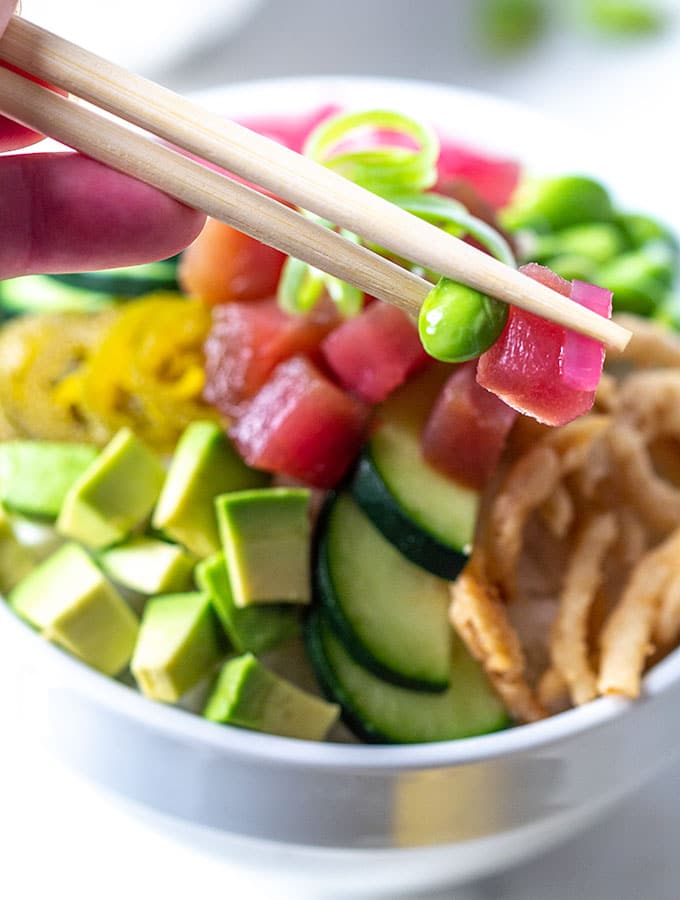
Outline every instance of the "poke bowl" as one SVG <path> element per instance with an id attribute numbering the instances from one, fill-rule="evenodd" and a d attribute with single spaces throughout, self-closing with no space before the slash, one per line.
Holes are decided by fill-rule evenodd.
<path id="1" fill-rule="evenodd" d="M 448 683 L 450 647 L 423 625 L 431 611 L 411 618 L 398 634 L 390 627 L 389 606 L 404 610 L 403 586 L 423 548 L 415 542 L 400 545 L 389 524 L 367 530 L 362 517 L 376 501 L 364 476 L 365 453 L 352 471 L 315 485 L 328 489 L 310 547 L 315 575 L 312 616 L 305 615 L 303 656 L 289 611 L 299 601 L 300 575 L 288 564 L 299 544 L 309 485 L 298 471 L 277 472 L 277 487 L 263 486 L 259 470 L 222 504 L 218 515 L 232 592 L 241 592 L 243 609 L 269 607 L 266 629 L 281 637 L 256 653 L 244 623 L 228 649 L 213 623 L 234 625 L 233 609 L 216 618 L 211 590 L 218 591 L 224 560 L 211 566 L 193 534 L 184 533 L 178 492 L 164 498 L 166 515 L 158 515 L 163 477 L 157 461 L 132 427 L 124 404 L 115 409 L 121 429 L 98 440 L 104 451 L 69 460 L 76 473 L 60 501 L 57 529 L 72 542 L 55 548 L 53 528 L 26 514 L 35 496 L 17 476 L 17 490 L 4 504 L 20 521 L 11 523 L 20 550 L 36 548 L 30 566 L 21 552 L 16 563 L 30 571 L 9 590 L 10 604 L 0 603 L 0 696 L 7 721 L 40 739 L 58 758 L 180 839 L 207 850 L 296 880 L 341 886 L 353 897 L 474 880 L 562 842 L 672 761 L 680 735 L 680 657 L 670 646 L 649 656 L 646 624 L 661 589 L 638 605 L 631 642 L 642 661 L 632 676 L 637 697 L 629 700 L 613 663 L 603 688 L 606 641 L 580 663 L 596 670 L 598 683 L 587 703 L 572 700 L 584 684 L 566 676 L 542 684 L 530 673 L 534 624 L 541 629 L 541 651 L 556 658 L 547 617 L 556 604 L 531 606 L 529 625 L 513 619 L 514 636 L 520 635 L 527 671 L 503 665 L 509 653 L 506 630 L 497 660 L 477 631 L 479 621 L 452 614 L 458 667 Z M 196 99 L 205 106 L 247 123 L 264 122 L 273 134 L 281 122 L 299 122 L 321 110 L 394 110 L 498 161 L 502 182 L 517 168 L 543 176 L 587 175 L 606 185 L 618 210 L 641 210 L 672 227 L 676 215 L 662 177 L 631 178 L 626 160 L 518 106 L 442 85 L 360 78 L 293 79 L 240 84 L 207 92 Z M 599 541 L 598 569 L 637 571 L 638 580 L 669 579 L 674 557 L 670 524 L 658 546 L 645 543 L 630 516 L 625 534 L 605 539 L 584 526 L 607 518 L 617 470 L 607 471 L 593 508 L 583 509 L 595 461 L 570 474 L 579 475 L 578 498 L 570 507 L 557 478 L 551 487 L 561 500 L 540 507 L 552 544 L 539 543 L 532 578 L 554 570 L 564 579 L 568 566 L 554 545 L 573 527 L 572 538 L 588 552 Z M 117 465 L 141 470 L 148 502 L 137 490 L 129 503 L 141 504 L 143 518 L 157 503 L 152 525 L 129 539 L 126 528 L 82 511 Z M 512 419 L 515 456 L 488 476 L 499 479 L 488 519 L 509 483 L 520 496 L 530 479 L 533 447 L 553 440 L 542 426 L 518 431 Z M 345 569 L 375 570 L 362 589 L 378 607 L 368 639 L 361 618 L 317 574 L 346 555 Z M 657 317 L 653 350 L 670 371 L 680 358 L 673 335 L 671 286 L 665 285 L 663 302 L 629 301 L 628 309 Z M 555 235 L 537 228 L 528 250 L 522 228 L 510 235 L 515 253 L 528 259 L 541 240 L 546 255 L 558 258 L 566 277 L 585 283 L 591 274 L 587 253 L 545 251 Z M 121 637 L 103 648 L 97 640 L 83 644 L 81 610 L 97 598 L 97 610 L 116 619 Z M 60 572 L 92 573 L 95 584 L 56 622 L 46 580 L 56 596 L 70 593 L 72 581 Z M 426 547 L 427 584 L 413 593 L 437 601 L 440 581 L 460 582 L 447 557 L 432 564 Z M 192 419 L 204 419 L 191 438 L 214 452 L 214 432 L 209 429 L 222 419 L 188 412 L 187 394 L 173 394 L 172 409 Z M 626 396 L 615 404 L 605 397 L 579 421 L 599 434 L 618 415 Z M 80 391 L 101 387 L 97 402 L 105 398 L 108 372 L 88 371 L 87 382 L 64 379 L 68 402 L 79 403 Z M 113 359 L 122 367 L 131 356 L 143 315 L 116 336 Z M 194 361 L 192 321 L 178 328 L 170 316 L 162 321 L 176 335 L 178 360 Z M 595 600 L 602 574 L 580 590 L 591 595 L 584 630 L 615 614 Z M 92 283 L 61 281 L 78 295 L 82 308 L 104 318 L 115 314 L 107 303 L 90 307 Z M 247 698 L 275 690 L 281 707 L 259 722 Z M 274 540 L 251 556 L 242 538 L 253 515 L 257 534 L 274 529 Z M 658 450 L 668 483 L 661 515 L 672 521 L 672 447 Z M 626 513 L 656 514 L 640 495 L 650 480 L 625 495 Z M 248 428 L 240 426 L 258 402 L 229 410 L 237 422 L 235 441 L 248 444 Z M 454 692 L 457 672 L 463 699 L 452 701 L 452 720 L 431 699 Z M 27 457 L 0 457 L 0 474 L 25 468 Z M 417 635 L 408 659 L 381 637 L 409 642 L 409 631 Z M 23 310 L 19 283 L 3 295 L 6 306 Z M 127 491 L 118 479 L 102 503 L 115 503 Z M 190 563 L 203 557 L 197 591 L 189 579 Z M 668 409 L 650 401 L 645 413 L 673 418 Z M 427 380 L 416 384 L 417 407 L 426 403 Z M 153 594 L 185 599 L 165 604 L 162 615 Z M 352 672 L 371 685 L 351 693 Z M 457 552 L 466 567 L 471 548 L 461 541 Z M 627 378 L 629 358 L 610 377 Z M 17 328 L 26 317 L 9 318 L 5 328 Z M 143 343 L 141 354 L 161 352 L 156 345 Z M 278 547 L 277 517 L 287 526 Z M 311 364 L 330 379 L 327 362 Z M 340 709 L 349 728 L 334 725 Z M 442 621 L 449 622 L 449 586 Z M 645 361 L 641 379 L 656 370 Z M 274 580 L 274 598 L 261 586 Z M 647 569 L 634 570 L 656 551 Z M 436 491 L 427 494 L 428 504 L 437 505 Z M 135 311 L 135 299 L 119 307 Z M 201 649 L 183 657 L 186 645 Z"/>

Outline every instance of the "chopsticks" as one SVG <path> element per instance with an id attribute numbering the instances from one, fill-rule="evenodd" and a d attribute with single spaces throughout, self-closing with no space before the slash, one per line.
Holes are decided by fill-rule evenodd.
<path id="1" fill-rule="evenodd" d="M 629 341 L 630 332 L 584 308 L 469 245 L 306 158 L 258 134 L 199 107 L 159 85 L 127 71 L 59 37 L 15 16 L 0 41 L 0 58 L 175 146 L 265 189 L 284 200 L 347 229 L 401 257 L 622 350 Z M 0 112 L 119 170 L 128 173 L 242 231 L 416 315 L 432 284 L 296 212 L 287 206 L 129 128 L 72 99 L 64 98 L 0 67 Z"/>

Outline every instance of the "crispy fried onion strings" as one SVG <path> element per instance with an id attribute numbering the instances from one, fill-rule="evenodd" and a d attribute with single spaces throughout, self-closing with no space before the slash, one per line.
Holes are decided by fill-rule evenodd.
<path id="1" fill-rule="evenodd" d="M 520 722 L 534 721 L 544 716 L 545 712 L 525 679 L 525 659 L 518 636 L 508 619 L 505 607 L 494 588 L 485 577 L 481 560 L 473 557 L 451 588 L 450 620 L 474 657 L 481 662 L 489 678 L 513 718 Z"/>
<path id="2" fill-rule="evenodd" d="M 598 589 L 604 577 L 603 560 L 617 537 L 617 522 L 613 513 L 593 516 L 583 527 L 578 535 L 565 573 L 558 612 L 552 630 L 550 641 L 550 651 L 553 668 L 562 676 L 568 688 L 572 703 L 580 705 L 594 698 L 597 694 L 596 675 L 591 666 L 589 658 L 588 625 L 589 614 Z"/>
<path id="3" fill-rule="evenodd" d="M 598 690 L 602 694 L 617 694 L 632 698 L 640 694 L 641 678 L 646 658 L 654 652 L 653 639 L 657 617 L 663 595 L 675 576 L 680 576 L 680 529 L 676 529 L 664 542 L 645 554 L 634 568 L 617 605 L 605 623 L 600 640 L 601 656 Z"/>

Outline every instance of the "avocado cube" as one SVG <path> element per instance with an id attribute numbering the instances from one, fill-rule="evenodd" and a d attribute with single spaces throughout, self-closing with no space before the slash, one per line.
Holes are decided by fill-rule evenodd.
<path id="1" fill-rule="evenodd" d="M 10 441 L 0 444 L 0 501 L 6 508 L 27 516 L 53 520 L 59 515 L 65 496 L 73 484 L 93 462 L 98 453 L 98 449 L 90 445 L 40 441 Z"/>
<path id="2" fill-rule="evenodd" d="M 17 613 L 42 633 L 45 638 L 61 646 L 91 666 L 113 677 L 123 670 L 131 658 L 138 632 L 138 620 L 134 613 L 83 549 L 76 544 L 68 542 L 34 569 L 9 594 L 10 604 Z"/>
<path id="3" fill-rule="evenodd" d="M 202 558 L 218 551 L 220 546 L 214 503 L 216 496 L 230 491 L 260 487 L 268 484 L 269 476 L 248 467 L 242 460 L 220 427 L 213 422 L 201 421 L 190 424 L 180 438 L 153 516 L 153 526 L 185 546 L 198 557 Z"/>
<path id="4" fill-rule="evenodd" d="M 145 536 L 133 536 L 122 543 L 101 552 L 98 558 L 100 564 L 106 573 L 114 582 L 145 595 L 172 593 L 184 591 L 190 588 L 195 559 L 180 546 Z"/>
<path id="5" fill-rule="evenodd" d="M 157 499 L 163 483 L 165 472 L 159 460 L 129 429 L 123 428 L 116 435 L 73 485 L 67 494 L 57 522 L 57 530 L 64 536 L 75 539 L 92 548 L 102 548 L 122 540 L 129 532 L 149 515 Z"/>
<path id="6" fill-rule="evenodd" d="M 29 549 L 21 544 L 14 533 L 6 513 L 0 507 L 0 593 L 6 593 L 20 581 L 34 568 L 36 561 Z"/>
<path id="7" fill-rule="evenodd" d="M 323 740 L 339 716 L 339 707 L 301 690 L 291 683 L 269 671 L 250 653 L 228 661 L 223 667 L 204 711 L 204 716 L 212 721 L 282 736 L 310 740 Z"/>
<path id="8" fill-rule="evenodd" d="M 240 653 L 249 651 L 255 654 L 259 654 L 300 633 L 301 624 L 297 609 L 287 604 L 273 605 L 256 605 L 244 608 L 236 607 L 223 553 L 218 553 L 196 565 L 195 575 L 197 586 L 210 597 L 213 606 L 234 648 Z"/>
<path id="9" fill-rule="evenodd" d="M 202 593 L 192 592 L 156 597 L 147 604 L 142 620 L 139 637 L 131 665 L 131 670 L 142 692 L 150 698 L 173 704 L 211 672 L 223 655 L 219 625 L 208 597 Z"/>
<path id="10" fill-rule="evenodd" d="M 310 491 L 306 489 L 281 487 L 231 493 L 220 496 L 216 501 L 218 523 L 234 601 L 238 608 L 259 603 L 310 603 L 310 555 L 311 527 L 309 513 Z"/>

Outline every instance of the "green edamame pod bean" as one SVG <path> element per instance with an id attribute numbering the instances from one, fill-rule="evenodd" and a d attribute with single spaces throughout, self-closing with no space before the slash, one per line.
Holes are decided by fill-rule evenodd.
<path id="1" fill-rule="evenodd" d="M 663 301 L 673 278 L 673 266 L 669 266 L 668 257 L 664 261 L 660 252 L 650 253 L 648 248 L 624 254 L 600 269 L 596 280 L 599 285 L 614 292 L 613 304 L 616 311 L 629 311 L 645 316 L 650 316 Z"/>
<path id="2" fill-rule="evenodd" d="M 510 204 L 501 214 L 501 224 L 509 230 L 530 229 L 545 233 L 588 222 L 607 222 L 613 219 L 613 209 L 608 192 L 601 184 L 585 176 L 566 175 L 547 179 L 528 179 L 521 183 L 514 195 Z"/>
<path id="3" fill-rule="evenodd" d="M 536 243 L 532 254 L 534 261 L 543 262 L 552 257 L 571 256 L 578 256 L 600 265 L 608 262 L 628 248 L 626 238 L 619 227 L 610 223 L 595 222 L 571 226 L 551 234 L 536 236 Z"/>
<path id="4" fill-rule="evenodd" d="M 545 260 L 545 265 L 566 280 L 571 281 L 575 279 L 591 283 L 597 282 L 598 265 L 591 259 L 585 256 L 573 253 L 575 254 L 564 254 Z"/>
<path id="5" fill-rule="evenodd" d="M 617 222 L 623 230 L 633 248 L 638 249 L 651 242 L 661 242 L 668 245 L 676 255 L 680 249 L 678 239 L 667 226 L 648 216 L 636 213 L 622 213 L 617 216 Z"/>
<path id="6" fill-rule="evenodd" d="M 585 6 L 586 18 L 591 25 L 604 33 L 619 36 L 636 36 L 652 34 L 661 30 L 666 22 L 666 17 L 663 11 L 647 0 L 590 0 Z"/>
<path id="7" fill-rule="evenodd" d="M 513 51 L 529 45 L 544 31 L 548 20 L 546 5 L 540 0 L 478 0 L 477 14 L 482 38 L 489 46 L 498 51 Z"/>
<path id="8" fill-rule="evenodd" d="M 426 298 L 419 314 L 419 331 L 421 340 L 427 353 L 437 359 L 451 363 L 459 363 L 478 357 L 497 340 L 504 328 L 508 314 L 508 306 L 462 284 L 442 278 Z"/>

